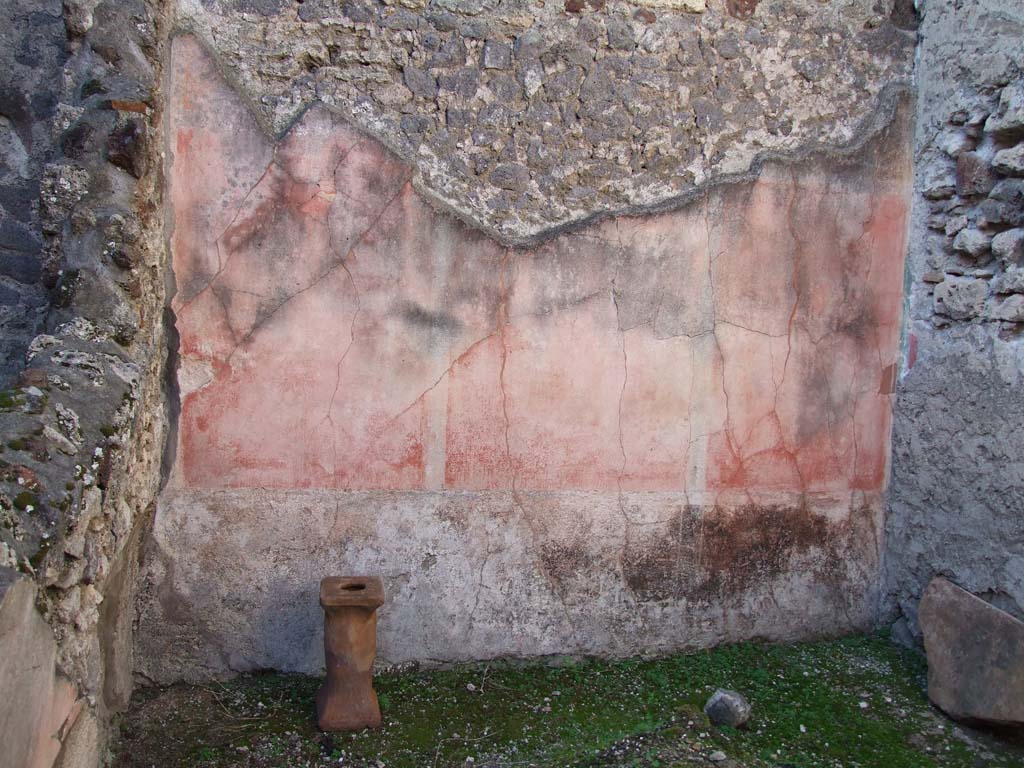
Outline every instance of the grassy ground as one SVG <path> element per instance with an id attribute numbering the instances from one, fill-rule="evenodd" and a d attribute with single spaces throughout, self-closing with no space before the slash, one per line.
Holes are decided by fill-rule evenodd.
<path id="1" fill-rule="evenodd" d="M 924 691 L 923 659 L 879 637 L 854 637 L 841 640 L 783 646 L 744 644 L 654 661 L 565 661 L 557 665 L 490 663 L 439 671 L 404 671 L 380 675 L 375 679 L 385 722 L 380 731 L 338 735 L 320 734 L 314 725 L 312 701 L 319 682 L 316 678 L 268 674 L 241 677 L 228 683 L 143 690 L 135 697 L 131 711 L 123 718 L 115 765 L 123 768 L 363 766 L 692 766 L 747 766 L 921 768 L 932 766 L 1003 768 L 1024 766 L 1024 749 L 957 726 L 929 707 Z M 716 686 L 742 691 L 754 705 L 750 724 L 741 730 L 711 728 L 700 710 Z"/>

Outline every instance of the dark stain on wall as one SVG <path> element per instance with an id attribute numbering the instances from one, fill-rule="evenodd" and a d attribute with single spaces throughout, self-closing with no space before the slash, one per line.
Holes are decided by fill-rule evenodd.
<path id="1" fill-rule="evenodd" d="M 843 520 L 833 522 L 811 510 L 805 502 L 797 506 L 747 504 L 736 508 L 689 506 L 680 509 L 668 523 L 658 527 L 658 533 L 634 537 L 625 547 L 622 560 L 623 577 L 629 589 L 642 601 L 660 601 L 684 598 L 701 602 L 738 596 L 785 576 L 799 566 L 796 561 L 804 559 L 824 588 L 835 589 L 842 585 L 846 567 L 864 557 L 851 551 L 856 546 L 868 546 L 878 538 L 861 528 L 872 525 L 870 506 L 854 507 Z"/>

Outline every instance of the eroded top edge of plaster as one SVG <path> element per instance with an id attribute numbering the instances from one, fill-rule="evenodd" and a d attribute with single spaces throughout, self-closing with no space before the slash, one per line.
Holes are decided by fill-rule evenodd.
<path id="1" fill-rule="evenodd" d="M 432 168 L 430 160 L 411 152 L 390 134 L 364 122 L 346 105 L 325 102 L 316 98 L 307 101 L 282 124 L 276 124 L 252 93 L 226 65 L 218 50 L 187 20 L 179 19 L 170 38 L 187 37 L 195 41 L 209 57 L 214 66 L 263 132 L 276 143 L 288 135 L 310 110 L 323 109 L 359 133 L 383 145 L 412 170 L 411 185 L 431 206 L 508 247 L 532 247 L 565 233 L 573 232 L 608 218 L 651 215 L 677 210 L 703 198 L 716 189 L 757 179 L 764 169 L 772 165 L 789 166 L 815 161 L 847 166 L 860 162 L 871 145 L 881 140 L 891 128 L 899 128 L 901 142 L 909 146 L 913 116 L 914 91 L 909 80 L 900 80 L 882 85 L 871 108 L 856 124 L 849 140 L 834 144 L 813 140 L 804 141 L 792 149 L 766 150 L 753 154 L 743 170 L 715 174 L 674 194 L 665 195 L 642 202 L 592 208 L 548 225 L 522 226 L 522 222 L 503 223 L 467 204 L 463 198 L 450 192 L 449 177 Z"/>

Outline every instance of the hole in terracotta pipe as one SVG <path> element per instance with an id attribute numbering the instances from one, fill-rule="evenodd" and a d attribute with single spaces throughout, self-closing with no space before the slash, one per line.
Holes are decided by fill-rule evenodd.
<path id="1" fill-rule="evenodd" d="M 347 585 L 343 587 L 344 590 L 349 591 L 358 591 L 366 589 L 366 584 L 350 584 L 352 585 Z"/>

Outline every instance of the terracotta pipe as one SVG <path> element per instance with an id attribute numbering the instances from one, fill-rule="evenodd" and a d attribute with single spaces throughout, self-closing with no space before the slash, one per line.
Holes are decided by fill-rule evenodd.
<path id="1" fill-rule="evenodd" d="M 384 602 L 383 584 L 379 577 L 326 577 L 321 582 L 320 603 L 325 613 L 324 641 L 326 669 L 326 679 L 316 696 L 318 725 L 322 731 L 348 731 L 380 727 L 381 717 L 378 700 L 372 685 L 372 670 L 376 652 L 376 611 Z"/>

